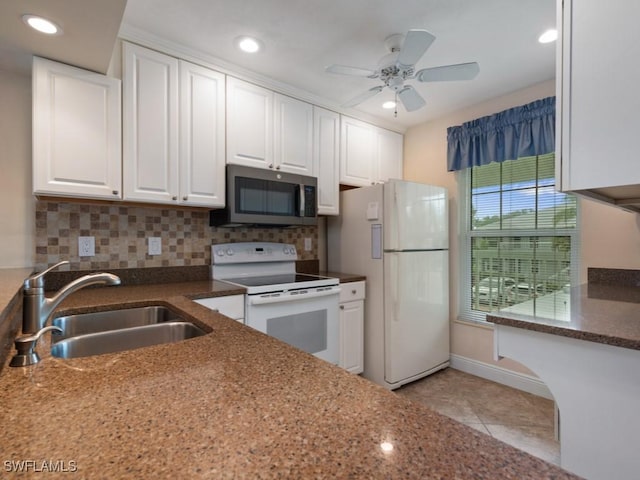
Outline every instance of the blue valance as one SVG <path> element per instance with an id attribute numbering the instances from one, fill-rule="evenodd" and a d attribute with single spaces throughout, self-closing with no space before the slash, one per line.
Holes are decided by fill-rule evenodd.
<path id="1" fill-rule="evenodd" d="M 471 121 L 447 129 L 448 151 L 447 156 L 448 172 L 491 163 L 550 153 L 555 150 L 555 96 L 539 100 Z"/>

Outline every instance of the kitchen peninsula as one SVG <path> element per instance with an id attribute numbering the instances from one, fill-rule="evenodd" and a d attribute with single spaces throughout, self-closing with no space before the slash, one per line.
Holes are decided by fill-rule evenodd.
<path id="1" fill-rule="evenodd" d="M 0 374 L 1 403 L 0 418 L 5 427 L 0 436 L 4 466 L 24 460 L 72 462 L 82 478 L 346 478 L 567 479 L 576 477 L 567 472 L 388 391 L 383 388 L 198 305 L 191 299 L 239 293 L 222 282 L 199 281 L 151 285 L 142 285 L 84 289 L 66 299 L 60 310 L 74 312 L 145 305 L 164 305 L 212 332 L 204 336 L 178 343 L 100 356 L 66 360 L 51 358 L 45 342 L 39 348 L 43 361 L 30 368 L 9 368 L 6 363 Z M 0 273 L 0 291 L 7 291 L 4 274 Z M 10 278 L 16 293 L 21 285 Z"/>
<path id="2" fill-rule="evenodd" d="M 538 299 L 538 310 L 535 316 L 518 313 L 521 304 L 487 315 L 487 321 L 495 323 L 495 358 L 507 357 L 517 361 L 534 371 L 548 386 L 559 408 L 560 426 L 561 466 L 588 479 L 636 479 L 640 470 L 640 458 L 637 454 L 637 448 L 640 443 L 640 417 L 637 412 L 640 395 L 640 288 L 637 281 L 640 274 L 625 270 L 589 269 L 589 284 L 572 288 L 570 292 L 558 292 Z"/>

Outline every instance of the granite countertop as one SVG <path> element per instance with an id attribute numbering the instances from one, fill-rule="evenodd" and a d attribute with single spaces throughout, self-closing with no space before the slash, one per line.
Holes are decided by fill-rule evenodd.
<path id="1" fill-rule="evenodd" d="M 495 324 L 515 327 L 540 332 L 547 333 L 621 347 L 640 350 L 640 287 L 632 286 L 590 283 L 574 287 L 567 292 L 558 292 L 536 299 L 537 311 L 534 316 L 523 313 L 522 305 L 516 305 L 487 315 L 486 320 Z"/>
<path id="2" fill-rule="evenodd" d="M 39 349 L 43 361 L 33 367 L 20 368 L 4 367 L 0 376 L 0 421 L 5 427 L 0 434 L 3 468 L 10 462 L 34 460 L 33 472 L 47 461 L 77 470 L 81 478 L 352 478 L 561 479 L 577 477 L 374 384 L 203 307 L 188 298 L 238 293 L 222 282 L 203 282 L 107 287 L 82 290 L 69 297 L 60 308 L 68 312 L 153 304 L 165 305 L 212 332 L 204 336 L 169 345 L 160 345 L 126 352 L 68 360 L 52 358 L 48 352 L 48 335 Z M 394 450 L 385 453 L 380 447 L 381 442 L 391 442 Z"/>
<path id="3" fill-rule="evenodd" d="M 366 277 L 362 275 L 356 274 L 352 274 L 340 272 L 328 271 L 320 271 L 319 274 L 321 276 L 337 278 L 340 280 L 340 283 L 348 283 L 362 281 L 366 281 Z"/>

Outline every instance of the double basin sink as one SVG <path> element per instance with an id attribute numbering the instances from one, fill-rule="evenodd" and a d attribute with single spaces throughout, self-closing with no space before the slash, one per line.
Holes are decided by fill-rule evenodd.
<path id="1" fill-rule="evenodd" d="M 51 353 L 55 358 L 73 358 L 120 352 L 149 346 L 176 342 L 204 335 L 207 333 L 196 325 L 181 318 L 178 314 L 163 306 L 151 306 L 136 308 L 112 310 L 108 311 L 73 315 L 55 318 L 52 324 L 63 329 L 62 333 L 53 332 Z"/>

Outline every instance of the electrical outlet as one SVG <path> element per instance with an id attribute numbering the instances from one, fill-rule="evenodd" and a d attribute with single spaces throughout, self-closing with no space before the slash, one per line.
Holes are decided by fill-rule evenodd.
<path id="1" fill-rule="evenodd" d="M 312 249 L 312 239 L 307 237 L 307 238 L 304 239 L 304 247 L 305 251 L 311 251 Z"/>
<path id="2" fill-rule="evenodd" d="M 78 236 L 78 251 L 79 257 L 90 257 L 95 256 L 95 237 L 91 236 Z"/>
<path id="3" fill-rule="evenodd" d="M 151 255 L 161 255 L 162 245 L 161 241 L 161 237 L 148 237 L 148 254 Z"/>

